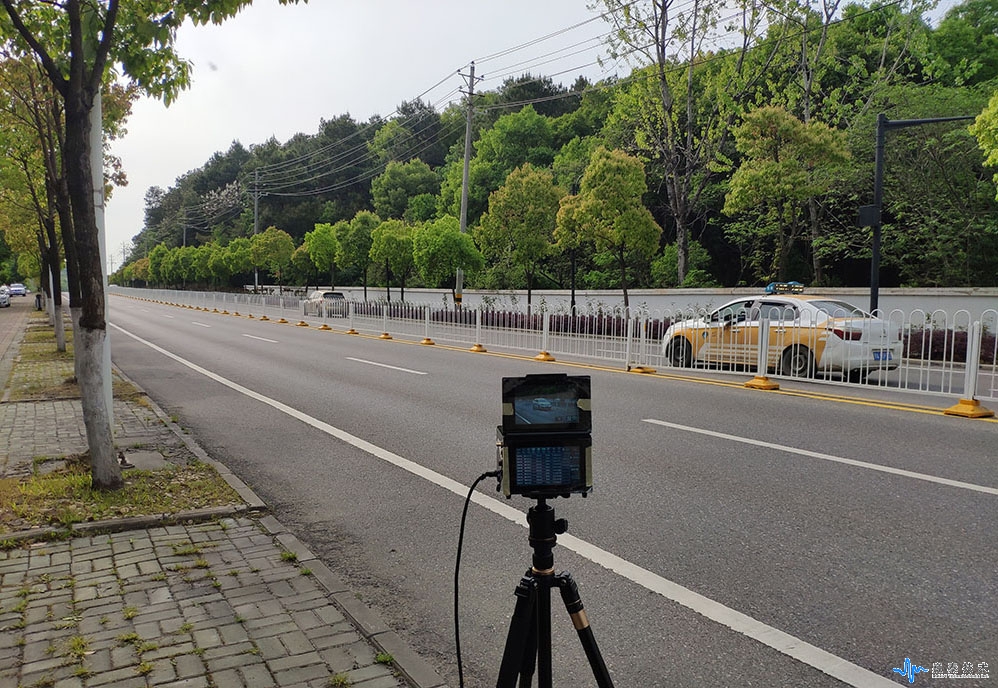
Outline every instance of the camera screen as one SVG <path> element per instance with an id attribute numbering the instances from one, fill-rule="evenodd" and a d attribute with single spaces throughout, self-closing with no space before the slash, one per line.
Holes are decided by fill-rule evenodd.
<path id="1" fill-rule="evenodd" d="M 579 411 L 576 394 L 572 390 L 560 392 L 550 392 L 543 396 L 536 396 L 532 395 L 514 397 L 513 406 L 516 425 L 546 425 L 579 422 Z"/>
<path id="2" fill-rule="evenodd" d="M 569 376 L 562 374 L 546 374 L 542 375 L 531 375 L 521 378 L 503 378 L 503 430 L 515 434 L 533 434 L 549 432 L 591 432 L 591 405 L 590 382 L 588 376 Z"/>
<path id="3" fill-rule="evenodd" d="M 578 446 L 540 446 L 536 447 L 516 447 L 515 482 L 520 489 L 527 490 L 539 487 L 562 486 L 575 486 L 581 481 L 581 462 L 582 448 Z"/>

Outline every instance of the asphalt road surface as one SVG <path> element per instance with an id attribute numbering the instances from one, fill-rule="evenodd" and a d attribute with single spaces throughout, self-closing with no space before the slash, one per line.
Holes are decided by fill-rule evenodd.
<path id="1" fill-rule="evenodd" d="M 261 495 L 279 518 L 456 686 L 453 625 L 453 568 L 464 495 L 475 477 L 495 468 L 495 429 L 501 418 L 501 377 L 555 372 L 592 376 L 595 493 L 550 502 L 571 525 L 554 550 L 555 567 L 573 573 L 615 686 L 848 686 L 909 685 L 904 666 L 979 672 L 986 661 L 990 679 L 958 679 L 959 686 L 998 686 L 998 423 L 945 417 L 921 407 L 945 408 L 956 399 L 861 391 L 849 399 L 829 397 L 828 389 L 802 383 L 776 393 L 742 389 L 744 376 L 702 372 L 654 376 L 327 332 L 116 297 L 109 300 L 113 360 L 206 447 Z M 460 615 L 466 686 L 495 686 L 518 581 L 531 562 L 524 513 L 534 502 L 522 497 L 504 500 L 490 478 L 479 489 L 469 514 L 461 572 Z M 555 686 L 596 686 L 568 616 L 555 593 L 552 617 Z M 946 680 L 912 673 L 915 684 L 948 685 Z"/>

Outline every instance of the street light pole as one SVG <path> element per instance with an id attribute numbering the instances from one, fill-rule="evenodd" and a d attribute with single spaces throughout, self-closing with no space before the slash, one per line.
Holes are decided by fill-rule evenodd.
<path id="1" fill-rule="evenodd" d="M 886 139 L 886 132 L 891 129 L 898 129 L 929 124 L 959 121 L 975 119 L 975 116 L 965 116 L 904 120 L 889 120 L 884 113 L 880 113 L 877 119 L 875 161 L 874 196 L 873 205 L 860 207 L 859 212 L 859 227 L 871 226 L 873 230 L 870 288 L 870 312 L 874 313 L 879 307 L 879 293 L 883 192 L 884 154 Z"/>

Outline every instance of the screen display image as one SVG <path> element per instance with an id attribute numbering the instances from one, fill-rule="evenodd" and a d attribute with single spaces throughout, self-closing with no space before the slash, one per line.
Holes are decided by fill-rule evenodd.
<path id="1" fill-rule="evenodd" d="M 572 391 L 553 391 L 542 395 L 540 393 L 514 397 L 513 407 L 516 425 L 543 425 L 579 422 L 578 397 Z"/>
<path id="2" fill-rule="evenodd" d="M 517 456 L 515 478 L 515 483 L 519 488 L 527 490 L 531 488 L 568 485 L 577 485 L 581 479 L 581 464 L 582 448 L 578 446 L 553 446 L 551 447 L 517 447 L 516 452 Z"/>

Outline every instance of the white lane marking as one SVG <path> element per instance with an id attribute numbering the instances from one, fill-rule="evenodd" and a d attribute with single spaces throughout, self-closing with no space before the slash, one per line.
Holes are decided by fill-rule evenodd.
<path id="1" fill-rule="evenodd" d="M 195 321 L 191 321 L 192 324 L 198 326 L 205 328 L 211 328 L 212 326 L 210 325 Z"/>
<path id="2" fill-rule="evenodd" d="M 162 317 L 169 319 L 174 319 L 174 316 L 166 314 L 161 314 L 161 318 Z"/>
<path id="3" fill-rule="evenodd" d="M 253 339 L 270 343 L 278 343 L 277 340 L 274 340 L 244 333 L 243 332 L 242 336 Z"/>
<path id="4" fill-rule="evenodd" d="M 643 419 L 643 422 L 731 441 L 819 459 L 891 474 L 993 495 L 998 495 L 998 488 L 994 488 L 886 466 L 846 458 L 738 436 L 718 432 L 706 429 L 672 423 L 655 419 Z"/>
<path id="5" fill-rule="evenodd" d="M 425 375 L 429 373 L 395 366 L 377 362 L 351 357 L 347 357 L 345 359 L 369 365 L 381 367 L 398 371 L 419 375 Z"/>
<path id="6" fill-rule="evenodd" d="M 560 545 L 641 586 L 777 651 L 829 675 L 855 688 L 896 688 L 896 683 L 822 649 L 719 603 L 636 565 L 599 547 L 568 534 L 559 536 Z M 192 370 L 250 398 L 260 402 L 369 454 L 426 480 L 463 498 L 467 495 L 467 487 L 448 477 L 400 456 L 210 371 L 111 323 L 115 329 Z M 527 528 L 525 514 L 494 498 L 475 492 L 471 499 L 478 505 L 522 527 Z"/>

